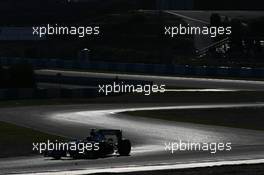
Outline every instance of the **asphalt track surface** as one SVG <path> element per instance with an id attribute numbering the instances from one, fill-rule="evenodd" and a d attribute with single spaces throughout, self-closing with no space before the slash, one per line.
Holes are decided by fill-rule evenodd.
<path id="1" fill-rule="evenodd" d="M 44 158 L 40 156 L 16 158 L 1 159 L 0 164 L 0 174 L 17 173 L 56 172 L 86 169 L 91 169 L 95 172 L 106 168 L 140 166 L 142 167 L 152 165 L 169 165 L 206 162 L 213 166 L 217 161 L 251 160 L 264 159 L 264 132 L 260 131 L 249 130 L 185 123 L 181 123 L 154 119 L 136 118 L 118 112 L 141 110 L 176 109 L 216 108 L 253 107 L 264 107 L 264 103 L 251 104 L 195 104 L 191 105 L 177 104 L 162 104 L 162 106 L 155 104 L 101 104 L 79 105 L 55 106 L 23 107 L 18 108 L 0 109 L 0 120 L 32 128 L 49 133 L 75 138 L 82 138 L 87 136 L 91 128 L 97 128 L 120 129 L 124 130 L 124 136 L 128 138 L 132 141 L 133 145 L 131 156 L 127 157 L 120 157 L 114 156 L 93 160 L 73 160 L 69 159 L 59 160 L 53 160 L 49 158 Z M 232 150 L 213 154 L 206 152 L 184 151 L 182 152 L 178 151 L 173 154 L 165 151 L 165 142 L 174 142 L 179 140 L 199 143 L 222 142 L 232 142 Z"/>
<path id="2" fill-rule="evenodd" d="M 251 130 L 237 129 L 225 127 L 213 126 L 185 123 L 166 121 L 154 119 L 137 118 L 118 113 L 120 112 L 138 110 L 172 109 L 217 108 L 244 107 L 263 107 L 264 103 L 253 103 L 251 104 L 177 104 L 100 104 L 78 105 L 54 106 L 43 106 L 10 108 L 0 109 L 0 121 L 4 121 L 31 128 L 48 133 L 74 138 L 85 138 L 89 133 L 91 128 L 123 129 L 125 137 L 129 138 L 133 144 L 131 156 L 127 157 L 123 157 L 113 156 L 105 158 L 93 160 L 74 160 L 68 159 L 58 160 L 54 160 L 40 156 L 12 158 L 1 159 L 0 164 L 0 174 L 17 173 L 55 172 L 55 173 L 73 170 L 81 170 L 88 169 L 94 172 L 113 170 L 113 168 L 146 167 L 150 166 L 149 171 L 153 165 L 160 167 L 165 165 L 171 167 L 175 166 L 184 167 L 188 164 L 195 163 L 206 163 L 207 166 L 217 165 L 220 161 L 227 161 L 242 160 L 247 162 L 257 160 L 264 159 L 264 132 Z M 260 81 L 228 80 L 216 79 L 151 76 L 119 74 L 91 73 L 62 71 L 46 70 L 37 71 L 37 73 L 55 75 L 59 72 L 68 76 L 75 76 L 111 78 L 117 77 L 124 79 L 135 79 L 152 81 L 156 83 L 164 83 L 177 86 L 182 83 L 185 88 L 187 84 L 191 87 L 219 88 L 241 90 L 241 89 L 254 90 L 263 90 L 264 83 Z M 165 142 L 174 142 L 179 140 L 198 143 L 223 142 L 232 142 L 232 151 L 220 152 L 213 154 L 208 152 L 184 151 L 178 151 L 173 154 L 164 150 L 165 146 Z"/>

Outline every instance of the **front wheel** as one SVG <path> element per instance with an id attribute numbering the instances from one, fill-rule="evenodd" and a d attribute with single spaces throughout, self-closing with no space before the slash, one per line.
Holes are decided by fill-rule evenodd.
<path id="1" fill-rule="evenodd" d="M 118 144 L 118 153 L 122 156 L 128 156 L 130 154 L 131 150 L 131 144 L 130 140 L 126 139 L 121 140 Z"/>

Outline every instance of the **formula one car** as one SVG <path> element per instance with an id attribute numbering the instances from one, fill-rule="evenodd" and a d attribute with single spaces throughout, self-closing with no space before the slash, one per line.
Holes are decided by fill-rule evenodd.
<path id="1" fill-rule="evenodd" d="M 65 144 L 61 144 L 54 149 L 50 150 L 46 149 L 44 152 L 44 156 L 47 157 L 52 157 L 55 159 L 60 159 L 63 157 L 71 157 L 75 159 L 91 159 L 104 157 L 117 154 L 121 156 L 129 156 L 129 155 L 131 151 L 131 144 L 130 140 L 122 138 L 122 131 L 120 130 L 98 130 L 92 129 L 89 136 L 86 139 L 82 140 L 76 140 Z"/>

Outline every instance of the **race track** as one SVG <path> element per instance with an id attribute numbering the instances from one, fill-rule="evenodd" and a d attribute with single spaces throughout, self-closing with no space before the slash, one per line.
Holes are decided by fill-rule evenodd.
<path id="1" fill-rule="evenodd" d="M 119 113 L 119 112 L 139 110 L 174 109 L 221 108 L 250 107 L 264 107 L 264 103 L 251 104 L 195 104 L 191 105 L 177 104 L 162 104 L 162 106 L 155 104 L 96 104 L 84 105 L 50 106 L 24 107 L 0 110 L 0 120 L 32 128 L 54 134 L 75 138 L 82 138 L 87 136 L 91 128 L 98 128 L 121 129 L 124 131 L 124 136 L 132 140 L 133 146 L 133 150 L 131 156 L 127 157 L 111 157 L 102 159 L 90 160 L 72 160 L 68 159 L 60 160 L 53 160 L 38 156 L 32 157 L 0 159 L 0 174 L 15 173 L 23 173 L 50 172 L 89 169 L 95 172 L 106 168 L 119 167 L 129 167 L 133 166 L 142 167 L 150 165 L 169 165 L 206 162 L 212 165 L 220 161 L 245 160 L 256 160 L 264 158 L 264 132 L 258 131 L 211 126 L 167 121 L 132 117 Z M 211 154 L 207 152 L 191 152 L 191 151 L 171 153 L 165 151 L 164 147 L 165 142 L 179 141 L 179 140 L 199 143 L 206 142 L 232 142 L 232 150 L 215 154 Z"/>
<path id="2" fill-rule="evenodd" d="M 120 168 L 125 168 L 129 171 L 133 171 L 129 168 L 137 167 L 138 169 L 153 170 L 154 166 L 162 168 L 162 166 L 184 168 L 191 164 L 193 168 L 205 162 L 207 167 L 226 163 L 237 164 L 233 161 L 239 161 L 245 163 L 263 163 L 264 157 L 264 132 L 260 131 L 196 124 L 175 122 L 169 121 L 129 116 L 119 112 L 142 110 L 179 109 L 198 109 L 225 108 L 264 107 L 264 103 L 256 103 L 222 104 L 214 102 L 207 104 L 163 104 L 156 103 L 154 104 L 98 104 L 76 105 L 43 106 L 8 108 L 0 108 L 0 121 L 3 121 L 57 135 L 73 138 L 84 138 L 89 135 L 90 129 L 95 128 L 120 129 L 124 131 L 123 135 L 131 140 L 133 148 L 130 156 L 126 157 L 113 156 L 92 160 L 74 160 L 66 158 L 61 160 L 55 160 L 38 156 L 7 158 L 0 159 L 0 174 L 12 174 L 31 173 L 56 174 L 60 173 L 69 174 L 76 172 L 94 173 L 99 172 L 109 172 L 114 169 L 118 172 L 122 172 Z M 173 77 L 165 76 L 136 75 L 107 73 L 80 72 L 51 70 L 37 70 L 36 73 L 40 75 L 50 75 L 55 76 L 59 73 L 64 76 L 77 77 L 109 78 L 113 79 L 118 78 L 126 80 L 146 80 L 158 84 L 165 84 L 174 88 L 182 87 L 187 88 L 194 88 L 219 89 L 239 91 L 264 91 L 264 81 L 231 80 L 221 79 Z M 177 142 L 180 140 L 184 142 L 203 143 L 232 142 L 232 150 L 228 151 L 219 152 L 212 154 L 208 152 L 196 151 L 178 151 L 173 154 L 165 150 L 165 143 L 170 142 Z M 196 23 L 208 24 L 209 20 L 209 13 L 204 16 L 198 15 L 202 12 L 169 11 L 168 13 L 176 15 Z M 197 48 L 204 48 L 204 43 L 197 43 Z M 239 15 L 235 13 L 230 17 Z M 17 149 L 19 149 L 19 143 L 17 143 Z M 43 84 L 50 87 L 50 84 Z"/>

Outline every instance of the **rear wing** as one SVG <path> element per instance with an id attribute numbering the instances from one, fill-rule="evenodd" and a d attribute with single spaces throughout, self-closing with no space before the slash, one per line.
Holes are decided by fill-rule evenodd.
<path id="1" fill-rule="evenodd" d="M 120 130 L 114 130 L 103 129 L 95 131 L 97 132 L 104 135 L 114 135 L 119 139 L 117 140 L 122 140 L 122 131 Z"/>

